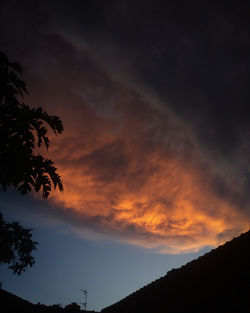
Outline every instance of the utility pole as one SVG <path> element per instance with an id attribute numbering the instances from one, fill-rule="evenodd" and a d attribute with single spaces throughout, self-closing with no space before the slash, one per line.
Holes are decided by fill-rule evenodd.
<path id="1" fill-rule="evenodd" d="M 87 292 L 89 291 L 80 289 L 81 293 L 82 291 L 83 297 L 83 302 L 81 302 L 81 304 L 86 312 L 87 306 Z"/>

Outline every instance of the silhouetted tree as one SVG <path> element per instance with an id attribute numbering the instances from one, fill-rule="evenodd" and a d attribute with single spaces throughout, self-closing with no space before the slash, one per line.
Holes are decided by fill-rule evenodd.
<path id="1" fill-rule="evenodd" d="M 22 72 L 22 68 L 18 63 L 10 62 L 5 54 L 0 51 L 0 184 L 4 190 L 11 186 L 15 188 L 23 195 L 33 190 L 37 192 L 42 189 L 42 196 L 45 200 L 49 195 L 53 187 L 58 187 L 61 192 L 64 188 L 60 177 L 51 160 L 45 158 L 40 154 L 35 154 L 35 149 L 43 144 L 48 148 L 50 143 L 47 135 L 49 126 L 55 134 L 60 134 L 63 130 L 63 126 L 61 120 L 56 116 L 50 115 L 40 107 L 38 108 L 31 108 L 23 102 L 24 94 L 28 94 L 25 82 L 20 77 Z M 37 243 L 31 240 L 31 230 L 24 228 L 16 222 L 11 224 L 5 222 L 1 213 L 0 220 L 0 263 L 6 263 L 10 264 L 9 268 L 13 270 L 13 273 L 20 274 L 28 265 L 32 266 L 34 259 L 31 255 L 32 250 L 34 250 Z"/>
<path id="2" fill-rule="evenodd" d="M 53 304 L 55 305 L 50 305 L 52 306 L 46 307 L 49 309 L 49 313 L 50 312 L 53 313 L 51 312 L 56 313 L 63 312 L 63 308 L 62 308 L 61 304 Z"/>
<path id="3" fill-rule="evenodd" d="M 70 304 L 65 306 L 64 309 L 66 312 L 71 313 L 80 312 L 81 310 L 80 304 L 79 306 L 77 303 L 73 302 Z"/>
<path id="4" fill-rule="evenodd" d="M 63 127 L 61 120 L 56 116 L 51 116 L 41 108 L 32 109 L 27 105 L 22 102 L 24 94 L 28 94 L 24 81 L 20 79 L 20 74 L 22 73 L 22 69 L 20 65 L 9 61 L 5 55 L 1 52 L 0 57 L 0 183 L 4 189 L 11 185 L 18 189 L 22 194 L 25 194 L 33 189 L 37 192 L 42 188 L 42 197 L 47 198 L 51 190 L 52 185 L 62 191 L 63 187 L 60 177 L 57 173 L 52 161 L 43 157 L 42 155 L 33 153 L 36 146 L 40 147 L 43 142 L 48 149 L 49 146 L 49 139 L 47 135 L 46 123 L 53 130 L 55 134 L 62 133 Z"/>
<path id="5" fill-rule="evenodd" d="M 0 263 L 5 263 L 10 264 L 8 268 L 12 270 L 16 274 L 20 275 L 24 269 L 28 266 L 32 266 L 35 262 L 34 258 L 31 254 L 32 251 L 36 249 L 36 243 L 31 239 L 32 235 L 30 229 L 26 229 L 20 226 L 18 222 L 8 223 L 5 222 L 1 213 L 0 214 Z"/>

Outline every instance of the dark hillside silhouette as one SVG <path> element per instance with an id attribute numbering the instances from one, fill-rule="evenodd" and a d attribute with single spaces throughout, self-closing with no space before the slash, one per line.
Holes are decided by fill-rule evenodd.
<path id="1" fill-rule="evenodd" d="M 31 303 L 18 297 L 11 294 L 4 290 L 0 289 L 0 308 L 1 312 L 5 313 L 14 312 L 32 312 L 33 306 Z"/>
<path id="2" fill-rule="evenodd" d="M 89 311 L 81 310 L 79 305 L 75 303 L 70 303 L 72 304 L 67 305 L 63 308 L 59 305 L 54 305 L 48 306 L 41 304 L 33 304 L 4 290 L 0 289 L 0 312 L 5 313 L 94 313 L 94 311 Z"/>
<path id="3" fill-rule="evenodd" d="M 240 236 L 178 269 L 174 269 L 168 272 L 167 275 L 155 281 L 132 294 L 120 301 L 102 310 L 102 313 L 163 313 L 216 313 L 250 313 L 250 231 Z"/>

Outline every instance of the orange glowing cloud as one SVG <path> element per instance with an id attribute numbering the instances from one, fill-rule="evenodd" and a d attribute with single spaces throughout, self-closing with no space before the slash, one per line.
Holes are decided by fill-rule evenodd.
<path id="1" fill-rule="evenodd" d="M 78 101 L 82 103 L 84 114 L 68 111 L 68 116 L 62 116 L 66 128 L 73 120 L 75 124 L 70 126 L 70 130 L 53 144 L 51 154 L 61 172 L 65 188 L 64 193 L 54 193 L 51 198 L 54 205 L 68 211 L 77 220 L 93 229 L 117 240 L 168 253 L 180 253 L 196 251 L 205 246 L 215 246 L 239 232 L 248 229 L 250 222 L 232 203 L 215 192 L 212 187 L 213 177 L 208 163 L 203 160 L 187 129 L 176 120 L 167 109 L 158 109 L 152 99 L 147 99 L 138 93 L 122 89 L 113 99 L 112 107 L 107 114 L 97 112 L 78 94 Z"/>
<path id="2" fill-rule="evenodd" d="M 63 51 L 53 64 L 50 58 L 43 78 L 41 68 L 36 69 L 39 76 L 31 81 L 43 81 L 30 89 L 34 99 L 39 99 L 42 106 L 47 105 L 48 111 L 59 115 L 64 122 L 65 133 L 54 140 L 51 144 L 49 155 L 55 162 L 64 183 L 64 193 L 52 193 L 50 201 L 61 213 L 71 217 L 69 221 L 77 233 L 95 232 L 115 240 L 129 243 L 165 253 L 181 253 L 200 250 L 203 246 L 215 246 L 249 228 L 250 220 L 246 213 L 240 209 L 236 196 L 240 189 L 240 184 L 233 184 L 229 175 L 224 175 L 224 169 L 214 167 L 210 159 L 199 149 L 194 136 L 185 124 L 180 120 L 163 104 L 140 86 L 129 83 L 127 77 L 121 77 L 116 73 L 114 78 L 105 66 L 99 66 L 82 47 L 76 54 L 73 45 L 64 38 L 57 41 L 57 50 Z M 37 62 L 36 66 L 45 67 Z"/>

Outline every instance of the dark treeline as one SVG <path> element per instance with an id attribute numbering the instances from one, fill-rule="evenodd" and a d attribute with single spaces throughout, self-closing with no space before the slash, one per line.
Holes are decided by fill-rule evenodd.
<path id="1" fill-rule="evenodd" d="M 57 304 L 49 306 L 44 305 L 39 303 L 37 304 L 33 304 L 14 295 L 2 289 L 0 289 L 0 308 L 1 312 L 6 313 L 24 313 L 22 312 L 29 313 L 90 313 L 94 313 L 94 311 L 89 311 L 81 310 L 81 308 L 79 304 L 75 303 L 74 302 L 68 305 L 67 305 L 63 308 L 61 305 Z"/>

